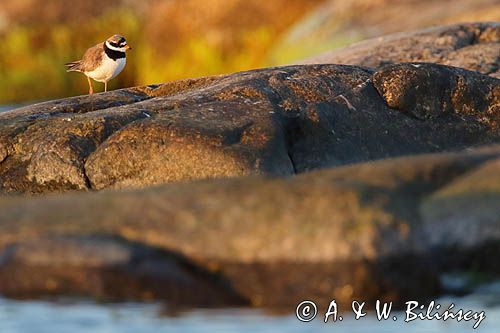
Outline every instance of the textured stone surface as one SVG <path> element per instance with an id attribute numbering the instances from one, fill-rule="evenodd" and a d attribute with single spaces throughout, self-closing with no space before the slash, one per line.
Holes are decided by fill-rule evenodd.
<path id="1" fill-rule="evenodd" d="M 291 307 L 307 297 L 325 306 L 333 297 L 344 306 L 354 299 L 394 301 L 397 307 L 409 299 L 423 300 L 441 294 L 440 274 L 459 270 L 499 277 L 500 233 L 500 162 L 500 81 L 494 77 L 498 58 L 491 68 L 490 56 L 498 51 L 498 25 L 477 24 L 442 28 L 388 40 L 386 49 L 373 41 L 365 45 L 367 67 L 343 65 L 298 65 L 195 79 L 47 102 L 0 114 L 0 193 L 0 222 L 0 295 L 32 298 L 47 295 L 77 295 L 116 300 L 163 300 L 175 306 L 236 306 Z M 431 63 L 397 63 L 404 51 L 409 60 L 453 61 L 489 75 Z M 110 190 L 86 193 L 60 193 L 40 196 L 10 195 L 90 190 Z M 430 152 L 434 154 L 389 158 Z M 351 48 L 353 59 L 361 53 Z"/>
<path id="2" fill-rule="evenodd" d="M 385 67 L 377 71 L 351 66 L 330 65 L 296 66 L 258 70 L 223 76 L 188 80 L 156 86 L 128 89 L 105 94 L 48 102 L 0 114 L 0 153 L 3 160 L 0 164 L 0 189 L 4 192 L 22 192 L 35 193 L 55 191 L 134 187 L 185 180 L 239 176 L 253 174 L 283 176 L 326 167 L 407 154 L 458 149 L 498 141 L 500 81 L 474 72 L 434 64 L 400 64 Z"/>
<path id="3" fill-rule="evenodd" d="M 342 49 L 331 51 L 305 60 L 299 63 L 306 64 L 337 63 L 366 66 L 373 68 L 379 68 L 388 64 L 404 62 L 431 62 L 469 69 L 500 78 L 500 23 L 476 23 L 442 26 L 416 31 L 395 34 L 367 40 Z"/>

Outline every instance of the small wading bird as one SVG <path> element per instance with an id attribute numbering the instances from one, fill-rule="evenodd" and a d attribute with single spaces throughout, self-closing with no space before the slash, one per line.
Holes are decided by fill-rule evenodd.
<path id="1" fill-rule="evenodd" d="M 89 87 L 89 95 L 93 95 L 93 90 L 91 78 L 96 81 L 104 83 L 106 92 L 107 90 L 107 83 L 121 72 L 125 66 L 126 62 L 126 51 L 131 49 L 123 36 L 116 34 L 109 38 L 104 42 L 96 45 L 88 49 L 81 60 L 76 61 L 65 64 L 67 68 L 67 72 L 80 72 L 87 76 Z"/>

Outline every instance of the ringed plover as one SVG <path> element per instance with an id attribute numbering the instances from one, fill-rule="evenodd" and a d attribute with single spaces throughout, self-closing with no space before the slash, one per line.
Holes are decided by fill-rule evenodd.
<path id="1" fill-rule="evenodd" d="M 107 91 L 107 83 L 121 72 L 125 66 L 126 62 L 126 51 L 131 49 L 126 40 L 123 36 L 116 34 L 109 38 L 104 42 L 98 44 L 88 49 L 81 60 L 75 61 L 65 64 L 67 68 L 67 72 L 80 72 L 87 76 L 87 78 L 89 85 L 89 95 L 93 95 L 93 87 L 90 79 L 100 82 L 103 82 L 105 86 L 105 91 Z"/>

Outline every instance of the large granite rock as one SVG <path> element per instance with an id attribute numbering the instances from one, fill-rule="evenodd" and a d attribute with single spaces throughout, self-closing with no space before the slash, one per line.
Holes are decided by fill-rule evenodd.
<path id="1" fill-rule="evenodd" d="M 474 23 L 442 26 L 416 31 L 393 34 L 364 41 L 345 48 L 331 51 L 312 57 L 300 62 L 302 64 L 313 64 L 336 63 L 365 66 L 373 68 L 379 68 L 388 64 L 404 62 L 430 62 L 465 68 L 495 77 L 500 78 L 500 22 L 490 23 Z"/>
<path id="2" fill-rule="evenodd" d="M 354 299 L 394 301 L 396 306 L 408 300 L 432 298 L 442 292 L 441 273 L 463 270 L 500 277 L 498 258 L 500 251 L 499 171 L 500 163 L 500 82 L 488 66 L 491 53 L 477 60 L 467 56 L 485 74 L 427 62 L 382 65 L 386 60 L 368 64 L 376 69 L 347 65 L 298 65 L 181 81 L 47 102 L 0 114 L 0 193 L 43 193 L 73 190 L 111 190 L 86 193 L 62 193 L 35 197 L 0 195 L 0 294 L 12 297 L 35 297 L 49 295 L 80 295 L 115 300 L 134 299 L 160 299 L 177 306 L 291 306 L 306 298 L 325 306 L 332 298 L 345 305 Z M 443 49 L 429 48 L 444 63 L 465 40 L 490 41 L 494 51 L 498 30 L 496 24 L 464 25 L 454 38 L 443 32 Z M 387 158 L 429 152 L 437 154 Z M 413 54 L 410 42 L 406 53 Z"/>
<path id="3" fill-rule="evenodd" d="M 500 135 L 498 130 L 500 94 L 500 80 L 478 73 L 440 65 L 419 63 L 391 65 L 375 71 L 353 66 L 329 65 L 314 65 L 273 68 L 116 91 L 105 94 L 47 102 L 0 114 L 0 189 L 4 192 L 38 193 L 55 191 L 137 187 L 175 181 L 260 174 L 276 176 L 290 175 L 315 169 L 406 154 L 454 150 L 481 144 L 498 142 Z"/>
<path id="4" fill-rule="evenodd" d="M 425 299 L 441 293 L 440 273 L 459 270 L 499 276 L 498 259 L 500 252 L 500 184 L 497 176 L 500 172 L 500 149 L 499 145 L 465 152 L 405 157 L 317 171 L 289 178 L 242 177 L 234 179 L 172 184 L 138 190 L 71 193 L 30 198 L 11 196 L 0 197 L 0 294 L 12 297 L 34 297 L 46 295 L 81 295 L 115 299 L 162 299 L 172 304 L 199 306 L 241 305 L 291 307 L 304 299 L 312 299 L 323 305 L 334 298 L 343 305 L 356 298 L 370 301 L 377 299 L 392 300 L 397 305 L 409 299 Z"/>

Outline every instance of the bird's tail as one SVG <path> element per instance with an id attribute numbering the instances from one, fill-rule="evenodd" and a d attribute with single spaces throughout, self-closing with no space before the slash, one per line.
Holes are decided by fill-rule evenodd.
<path id="1" fill-rule="evenodd" d="M 79 61 L 75 61 L 67 63 L 65 65 L 67 68 L 66 72 L 71 72 L 73 71 L 80 72 L 82 71 L 81 66 L 81 60 L 77 60 Z"/>

